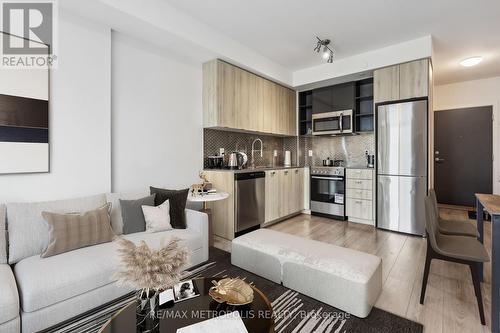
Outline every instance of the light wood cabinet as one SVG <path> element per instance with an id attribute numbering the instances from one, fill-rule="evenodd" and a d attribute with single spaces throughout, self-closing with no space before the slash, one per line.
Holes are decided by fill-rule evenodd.
<path id="1" fill-rule="evenodd" d="M 406 63 L 400 65 L 400 99 L 408 99 L 413 98 L 424 97 L 428 96 L 428 87 L 429 63 L 428 59 L 421 59 L 423 60 L 414 61 Z"/>
<path id="2" fill-rule="evenodd" d="M 269 171 L 266 171 L 266 214 L 265 223 L 273 222 L 293 214 L 300 212 L 304 209 L 304 199 L 305 177 L 305 173 L 303 168 L 296 168 L 292 169 L 285 169 Z"/>
<path id="3" fill-rule="evenodd" d="M 387 101 L 396 100 L 400 99 L 399 96 L 399 65 L 379 69 L 374 71 L 374 102 L 377 103 Z"/>
<path id="4" fill-rule="evenodd" d="M 218 171 L 204 171 L 207 178 L 213 185 L 218 190 L 222 192 L 226 192 L 230 195 L 227 199 L 213 202 L 208 202 L 208 206 L 211 210 L 212 218 L 211 216 L 213 234 L 226 239 L 231 240 L 234 238 L 234 223 L 235 219 L 234 202 L 234 172 Z"/>
<path id="5" fill-rule="evenodd" d="M 429 96 L 429 58 L 387 67 L 379 69 L 374 71 L 374 102 L 376 103 L 423 97 Z"/>
<path id="6" fill-rule="evenodd" d="M 234 129 L 246 131 L 291 136 L 297 132 L 296 109 L 296 92 L 283 86 L 220 60 L 214 60 L 203 64 L 203 107 L 204 127 Z"/>
<path id="7" fill-rule="evenodd" d="M 280 202 L 281 194 L 280 181 L 280 177 L 277 171 L 274 170 L 270 171 L 266 171 L 265 188 L 265 223 L 267 223 L 276 220 L 280 217 Z"/>
<path id="8" fill-rule="evenodd" d="M 349 221 L 367 224 L 374 225 L 375 208 L 374 187 L 374 182 L 375 178 L 373 169 L 347 169 L 346 176 L 347 183 L 346 184 L 346 211 Z"/>

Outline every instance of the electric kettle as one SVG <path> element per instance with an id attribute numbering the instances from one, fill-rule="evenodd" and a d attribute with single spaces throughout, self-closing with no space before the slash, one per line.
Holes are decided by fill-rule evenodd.
<path id="1" fill-rule="evenodd" d="M 230 153 L 228 163 L 228 167 L 231 169 L 242 169 L 246 164 L 248 160 L 248 156 L 244 153 L 235 151 L 235 152 Z"/>

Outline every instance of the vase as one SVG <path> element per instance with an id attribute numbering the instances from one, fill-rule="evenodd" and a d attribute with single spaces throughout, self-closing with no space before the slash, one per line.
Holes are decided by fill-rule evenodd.
<path id="1" fill-rule="evenodd" d="M 154 333 L 159 332 L 159 320 L 158 316 L 159 304 L 159 291 L 148 291 L 142 290 L 137 293 L 136 302 L 137 302 L 136 309 L 136 333 Z"/>

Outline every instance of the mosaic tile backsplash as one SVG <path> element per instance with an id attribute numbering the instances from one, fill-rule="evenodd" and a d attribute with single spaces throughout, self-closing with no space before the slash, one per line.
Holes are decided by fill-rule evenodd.
<path id="1" fill-rule="evenodd" d="M 263 142 L 263 158 L 258 151 L 254 153 L 256 166 L 282 166 L 284 163 L 284 155 L 286 150 L 291 151 L 292 159 L 292 165 L 307 166 L 322 165 L 322 160 L 329 157 L 335 160 L 340 159 L 345 161 L 347 166 L 354 167 L 362 167 L 366 166 L 365 150 L 371 154 L 375 154 L 375 137 L 372 133 L 349 136 L 340 136 L 332 137 L 328 136 L 316 137 L 280 137 L 269 135 L 251 134 L 211 129 L 204 129 L 204 167 L 207 167 L 208 161 L 208 156 L 219 154 L 219 148 L 224 148 L 226 155 L 234 151 L 240 151 L 244 152 L 248 155 L 250 164 L 251 156 L 251 149 L 252 143 L 256 138 L 260 138 Z M 313 150 L 313 156 L 309 158 L 308 154 L 309 150 Z M 273 157 L 273 150 L 277 151 L 277 157 Z M 256 143 L 255 147 L 260 149 L 260 145 Z"/>
<path id="2" fill-rule="evenodd" d="M 299 140 L 299 164 L 307 166 L 322 165 L 322 160 L 328 158 L 335 160 L 344 160 L 349 167 L 366 167 L 366 161 L 365 150 L 370 154 L 375 154 L 375 137 L 373 133 L 359 135 L 327 137 L 328 136 L 314 137 L 301 137 Z M 309 158 L 308 154 L 309 150 L 313 150 L 313 156 Z"/>
<path id="3" fill-rule="evenodd" d="M 208 162 L 208 156 L 219 155 L 219 148 L 224 148 L 226 156 L 226 164 L 228 155 L 234 151 L 238 151 L 246 153 L 249 159 L 249 165 L 251 162 L 251 151 L 252 143 L 256 138 L 260 138 L 263 143 L 263 156 L 261 157 L 259 151 L 254 152 L 256 166 L 280 166 L 284 164 L 284 157 L 286 149 L 291 151 L 291 160 L 293 165 L 297 165 L 297 137 L 280 137 L 269 135 L 251 134 L 211 129 L 204 129 L 204 150 L 203 154 L 204 160 L 204 166 L 206 169 Z M 260 150 L 260 143 L 256 143 L 254 147 L 257 150 Z M 277 157 L 272 157 L 275 149 L 277 152 Z"/>

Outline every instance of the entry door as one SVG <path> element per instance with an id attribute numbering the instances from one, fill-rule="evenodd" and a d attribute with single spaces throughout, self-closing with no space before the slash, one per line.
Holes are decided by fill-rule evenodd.
<path id="1" fill-rule="evenodd" d="M 435 150 L 434 154 L 435 164 L 435 186 L 438 202 L 445 204 L 475 207 L 475 193 L 492 193 L 493 165 L 492 106 L 483 107 L 467 108 L 435 112 Z"/>

